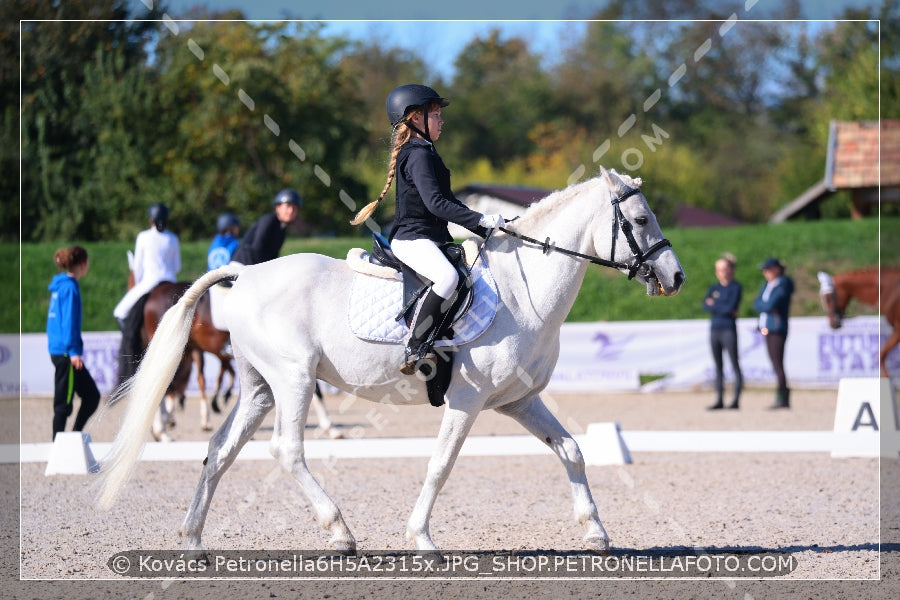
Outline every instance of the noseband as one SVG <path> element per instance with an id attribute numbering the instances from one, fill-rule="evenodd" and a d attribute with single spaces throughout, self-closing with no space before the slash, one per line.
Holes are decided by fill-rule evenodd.
<path id="1" fill-rule="evenodd" d="M 610 256 L 609 260 L 582 254 L 578 252 L 556 247 L 547 236 L 544 242 L 515 232 L 504 227 L 499 227 L 503 232 L 527 242 L 540 245 L 544 254 L 555 251 L 568 255 L 584 259 L 598 265 L 628 271 L 628 280 L 633 279 L 637 273 L 646 276 L 651 273 L 651 269 L 646 260 L 653 254 L 666 247 L 671 247 L 671 242 L 665 238 L 657 242 L 645 251 L 641 250 L 633 234 L 633 226 L 625 217 L 619 205 L 630 197 L 640 192 L 639 187 L 629 189 L 620 196 L 616 196 L 610 191 L 611 201 L 614 211 L 612 226 L 612 236 Z M 625 236 L 632 254 L 632 259 L 630 264 L 615 261 L 615 247 L 620 227 Z"/>

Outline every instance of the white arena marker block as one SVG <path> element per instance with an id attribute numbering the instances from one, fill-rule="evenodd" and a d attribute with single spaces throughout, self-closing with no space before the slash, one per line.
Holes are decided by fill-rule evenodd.
<path id="1" fill-rule="evenodd" d="M 834 423 L 834 443 L 831 454 L 832 457 L 877 457 L 880 453 L 879 441 L 881 425 L 881 398 L 882 384 L 879 378 L 842 378 L 839 383 Z"/>
<path id="2" fill-rule="evenodd" d="M 586 464 L 595 466 L 627 464 L 632 462 L 630 453 L 621 434 L 621 429 L 618 423 L 612 422 L 594 423 L 589 424 L 582 442 L 582 453 Z"/>
<path id="3" fill-rule="evenodd" d="M 898 411 L 896 399 L 890 378 L 880 378 L 881 416 L 881 456 L 885 458 L 900 458 L 900 415 Z"/>
<path id="4" fill-rule="evenodd" d="M 99 471 L 99 464 L 94 457 L 90 447 L 91 437 L 87 432 L 58 432 L 50 449 L 45 475 L 62 474 L 85 474 Z"/>

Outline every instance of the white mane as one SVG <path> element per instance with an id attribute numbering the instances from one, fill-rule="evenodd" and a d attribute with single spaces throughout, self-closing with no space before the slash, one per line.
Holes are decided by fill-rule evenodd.
<path id="1" fill-rule="evenodd" d="M 575 185 L 570 186 L 561 190 L 555 190 L 542 199 L 530 205 L 522 216 L 522 221 L 529 221 L 533 219 L 539 219 L 545 214 L 551 213 L 562 204 L 566 203 L 569 199 L 582 193 L 586 186 L 605 185 L 604 170 L 601 166 L 599 175 Z M 621 193 L 626 188 L 642 187 L 642 179 L 638 177 L 633 177 L 629 175 L 616 172 L 614 168 L 607 171 L 611 182 L 614 186 L 613 193 Z"/>

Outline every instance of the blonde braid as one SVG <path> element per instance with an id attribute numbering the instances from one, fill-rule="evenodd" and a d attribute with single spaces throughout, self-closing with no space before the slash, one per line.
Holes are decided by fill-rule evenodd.
<path id="1" fill-rule="evenodd" d="M 368 219 L 374 212 L 391 187 L 395 174 L 396 160 L 401 148 L 412 136 L 412 130 L 406 126 L 406 120 L 404 119 L 397 124 L 392 133 L 392 149 L 389 163 L 386 183 L 378 199 L 364 206 L 350 222 L 351 225 L 359 225 Z"/>

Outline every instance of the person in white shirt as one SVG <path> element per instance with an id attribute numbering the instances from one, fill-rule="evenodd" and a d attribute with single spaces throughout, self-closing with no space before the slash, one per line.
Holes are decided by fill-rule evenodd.
<path id="1" fill-rule="evenodd" d="M 134 373 L 138 357 L 142 351 L 140 333 L 140 328 L 143 321 L 143 299 L 157 285 L 162 282 L 175 282 L 181 267 L 180 246 L 178 237 L 167 229 L 169 210 L 164 204 L 156 203 L 149 207 L 148 212 L 151 227 L 139 233 L 136 240 L 132 269 L 135 285 L 128 290 L 112 312 L 123 334 L 120 348 L 119 377 L 120 382 Z"/>

